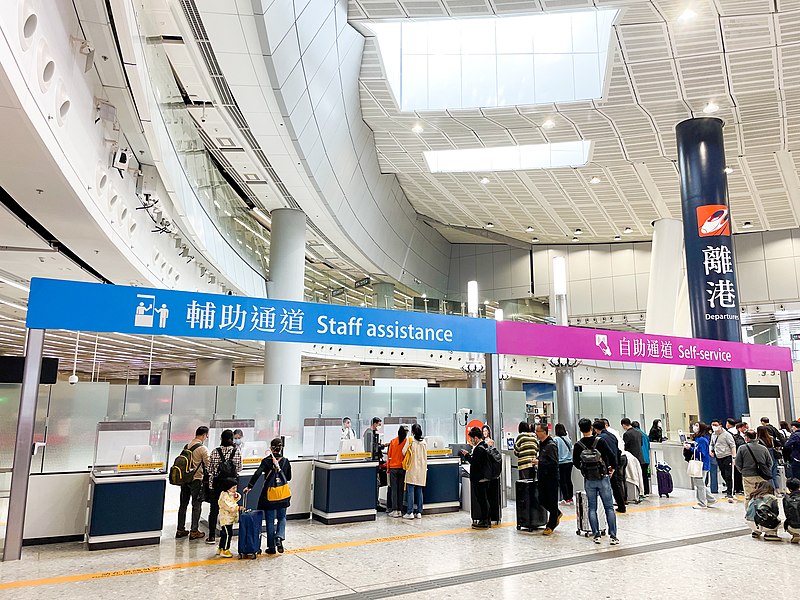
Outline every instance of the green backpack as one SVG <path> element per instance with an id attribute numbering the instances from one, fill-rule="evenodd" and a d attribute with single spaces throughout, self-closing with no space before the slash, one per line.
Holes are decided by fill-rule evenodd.
<path id="1" fill-rule="evenodd" d="M 181 452 L 175 459 L 169 473 L 169 482 L 173 485 L 180 486 L 190 484 L 193 480 L 196 473 L 200 465 L 192 469 L 193 457 L 193 451 L 203 444 L 197 443 L 190 448 L 187 444 Z"/>

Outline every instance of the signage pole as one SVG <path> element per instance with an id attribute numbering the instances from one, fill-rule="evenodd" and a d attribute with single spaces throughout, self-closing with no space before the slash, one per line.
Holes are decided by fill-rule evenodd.
<path id="1" fill-rule="evenodd" d="M 741 329 L 733 247 L 731 235 L 731 217 L 728 206 L 727 181 L 722 120 L 715 118 L 704 117 L 685 120 L 676 126 L 676 135 L 681 188 L 682 211 L 688 288 L 693 337 L 720 341 L 741 342 Z M 697 390 L 700 419 L 707 423 L 712 419 L 739 418 L 744 414 L 749 413 L 745 371 L 740 369 L 724 369 L 713 367 L 696 367 Z"/>
<path id="2" fill-rule="evenodd" d="M 501 449 L 505 443 L 504 436 L 502 429 L 502 415 L 500 371 L 500 362 L 498 354 L 487 354 L 484 355 L 484 360 L 486 367 L 486 394 L 485 398 L 486 406 L 486 420 L 494 437 L 496 446 L 499 444 Z M 501 480 L 501 506 L 505 508 L 507 494 L 505 482 L 505 476 Z"/>
<path id="3" fill-rule="evenodd" d="M 30 329 L 28 332 L 22 384 L 21 388 L 15 447 L 13 462 L 5 543 L 3 557 L 3 561 L 19 560 L 21 557 L 30 470 L 31 466 L 34 430 L 45 333 L 44 329 Z"/>
<path id="4" fill-rule="evenodd" d="M 791 372 L 780 371 L 780 392 L 781 396 L 778 407 L 779 411 L 779 419 L 784 420 L 790 423 L 796 419 L 794 407 L 793 389 L 792 376 Z"/>

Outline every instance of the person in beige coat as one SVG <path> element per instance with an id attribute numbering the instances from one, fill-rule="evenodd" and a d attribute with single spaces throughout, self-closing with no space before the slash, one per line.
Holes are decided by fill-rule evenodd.
<path id="1" fill-rule="evenodd" d="M 405 482 L 407 490 L 407 512 L 403 515 L 403 519 L 421 519 L 423 510 L 423 489 L 426 485 L 427 475 L 427 445 L 423 437 L 422 427 L 418 424 L 413 424 L 411 428 L 412 438 L 410 444 L 406 444 L 404 448 L 404 455 L 411 453 L 405 475 Z M 413 511 L 416 503 L 416 512 Z"/>

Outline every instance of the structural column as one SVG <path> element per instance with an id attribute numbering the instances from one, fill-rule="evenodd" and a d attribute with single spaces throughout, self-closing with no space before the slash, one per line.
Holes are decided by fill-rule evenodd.
<path id="1" fill-rule="evenodd" d="M 200 358 L 196 360 L 196 370 L 195 385 L 231 386 L 233 366 L 232 359 L 218 359 Z"/>
<path id="2" fill-rule="evenodd" d="M 680 178 L 688 288 L 693 337 L 741 343 L 740 313 L 731 230 L 731 217 L 728 204 L 726 165 L 723 135 L 723 122 L 716 118 L 705 117 L 686 120 L 676 125 L 676 132 Z M 700 419 L 707 422 L 715 418 L 722 419 L 729 417 L 739 418 L 749 412 L 745 370 L 710 367 L 696 367 L 696 379 Z"/>
<path id="3" fill-rule="evenodd" d="M 557 420 L 564 425 L 568 432 L 577 436 L 577 425 L 575 407 L 574 380 L 574 373 L 571 361 L 566 361 L 562 364 L 559 360 L 555 365 L 556 377 L 556 400 Z M 556 325 L 563 326 L 568 326 L 567 290 L 567 282 L 565 258 L 561 256 L 553 257 L 552 272 L 553 292 L 554 296 Z"/>
<path id="4" fill-rule="evenodd" d="M 390 283 L 381 282 L 374 284 L 373 288 L 374 306 L 381 309 L 395 309 L 394 298 L 395 286 Z"/>
<path id="5" fill-rule="evenodd" d="M 303 301 L 305 258 L 306 230 L 306 217 L 304 212 L 294 209 L 277 209 L 271 212 L 272 223 L 269 269 L 269 297 L 273 299 Z M 299 385 L 301 381 L 301 348 L 299 344 L 275 342 L 265 342 L 265 353 L 264 383 Z M 276 325 L 280 328 L 280 317 L 276 317 Z M 303 322 L 303 327 L 313 325 Z"/>
<path id="6" fill-rule="evenodd" d="M 190 381 L 190 370 L 182 368 L 165 368 L 161 370 L 160 383 L 162 385 L 189 385 Z"/>

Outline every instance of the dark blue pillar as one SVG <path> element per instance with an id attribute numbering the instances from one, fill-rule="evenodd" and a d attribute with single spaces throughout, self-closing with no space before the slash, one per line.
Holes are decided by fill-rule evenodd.
<path id="1" fill-rule="evenodd" d="M 676 128 L 688 285 L 693 337 L 741 343 L 740 313 L 731 230 L 731 217 L 728 206 L 726 165 L 723 136 L 723 122 L 716 118 L 694 118 L 679 123 Z M 740 369 L 696 367 L 696 385 L 699 404 L 700 419 L 707 423 L 714 418 L 740 417 L 749 413 L 745 371 Z"/>

